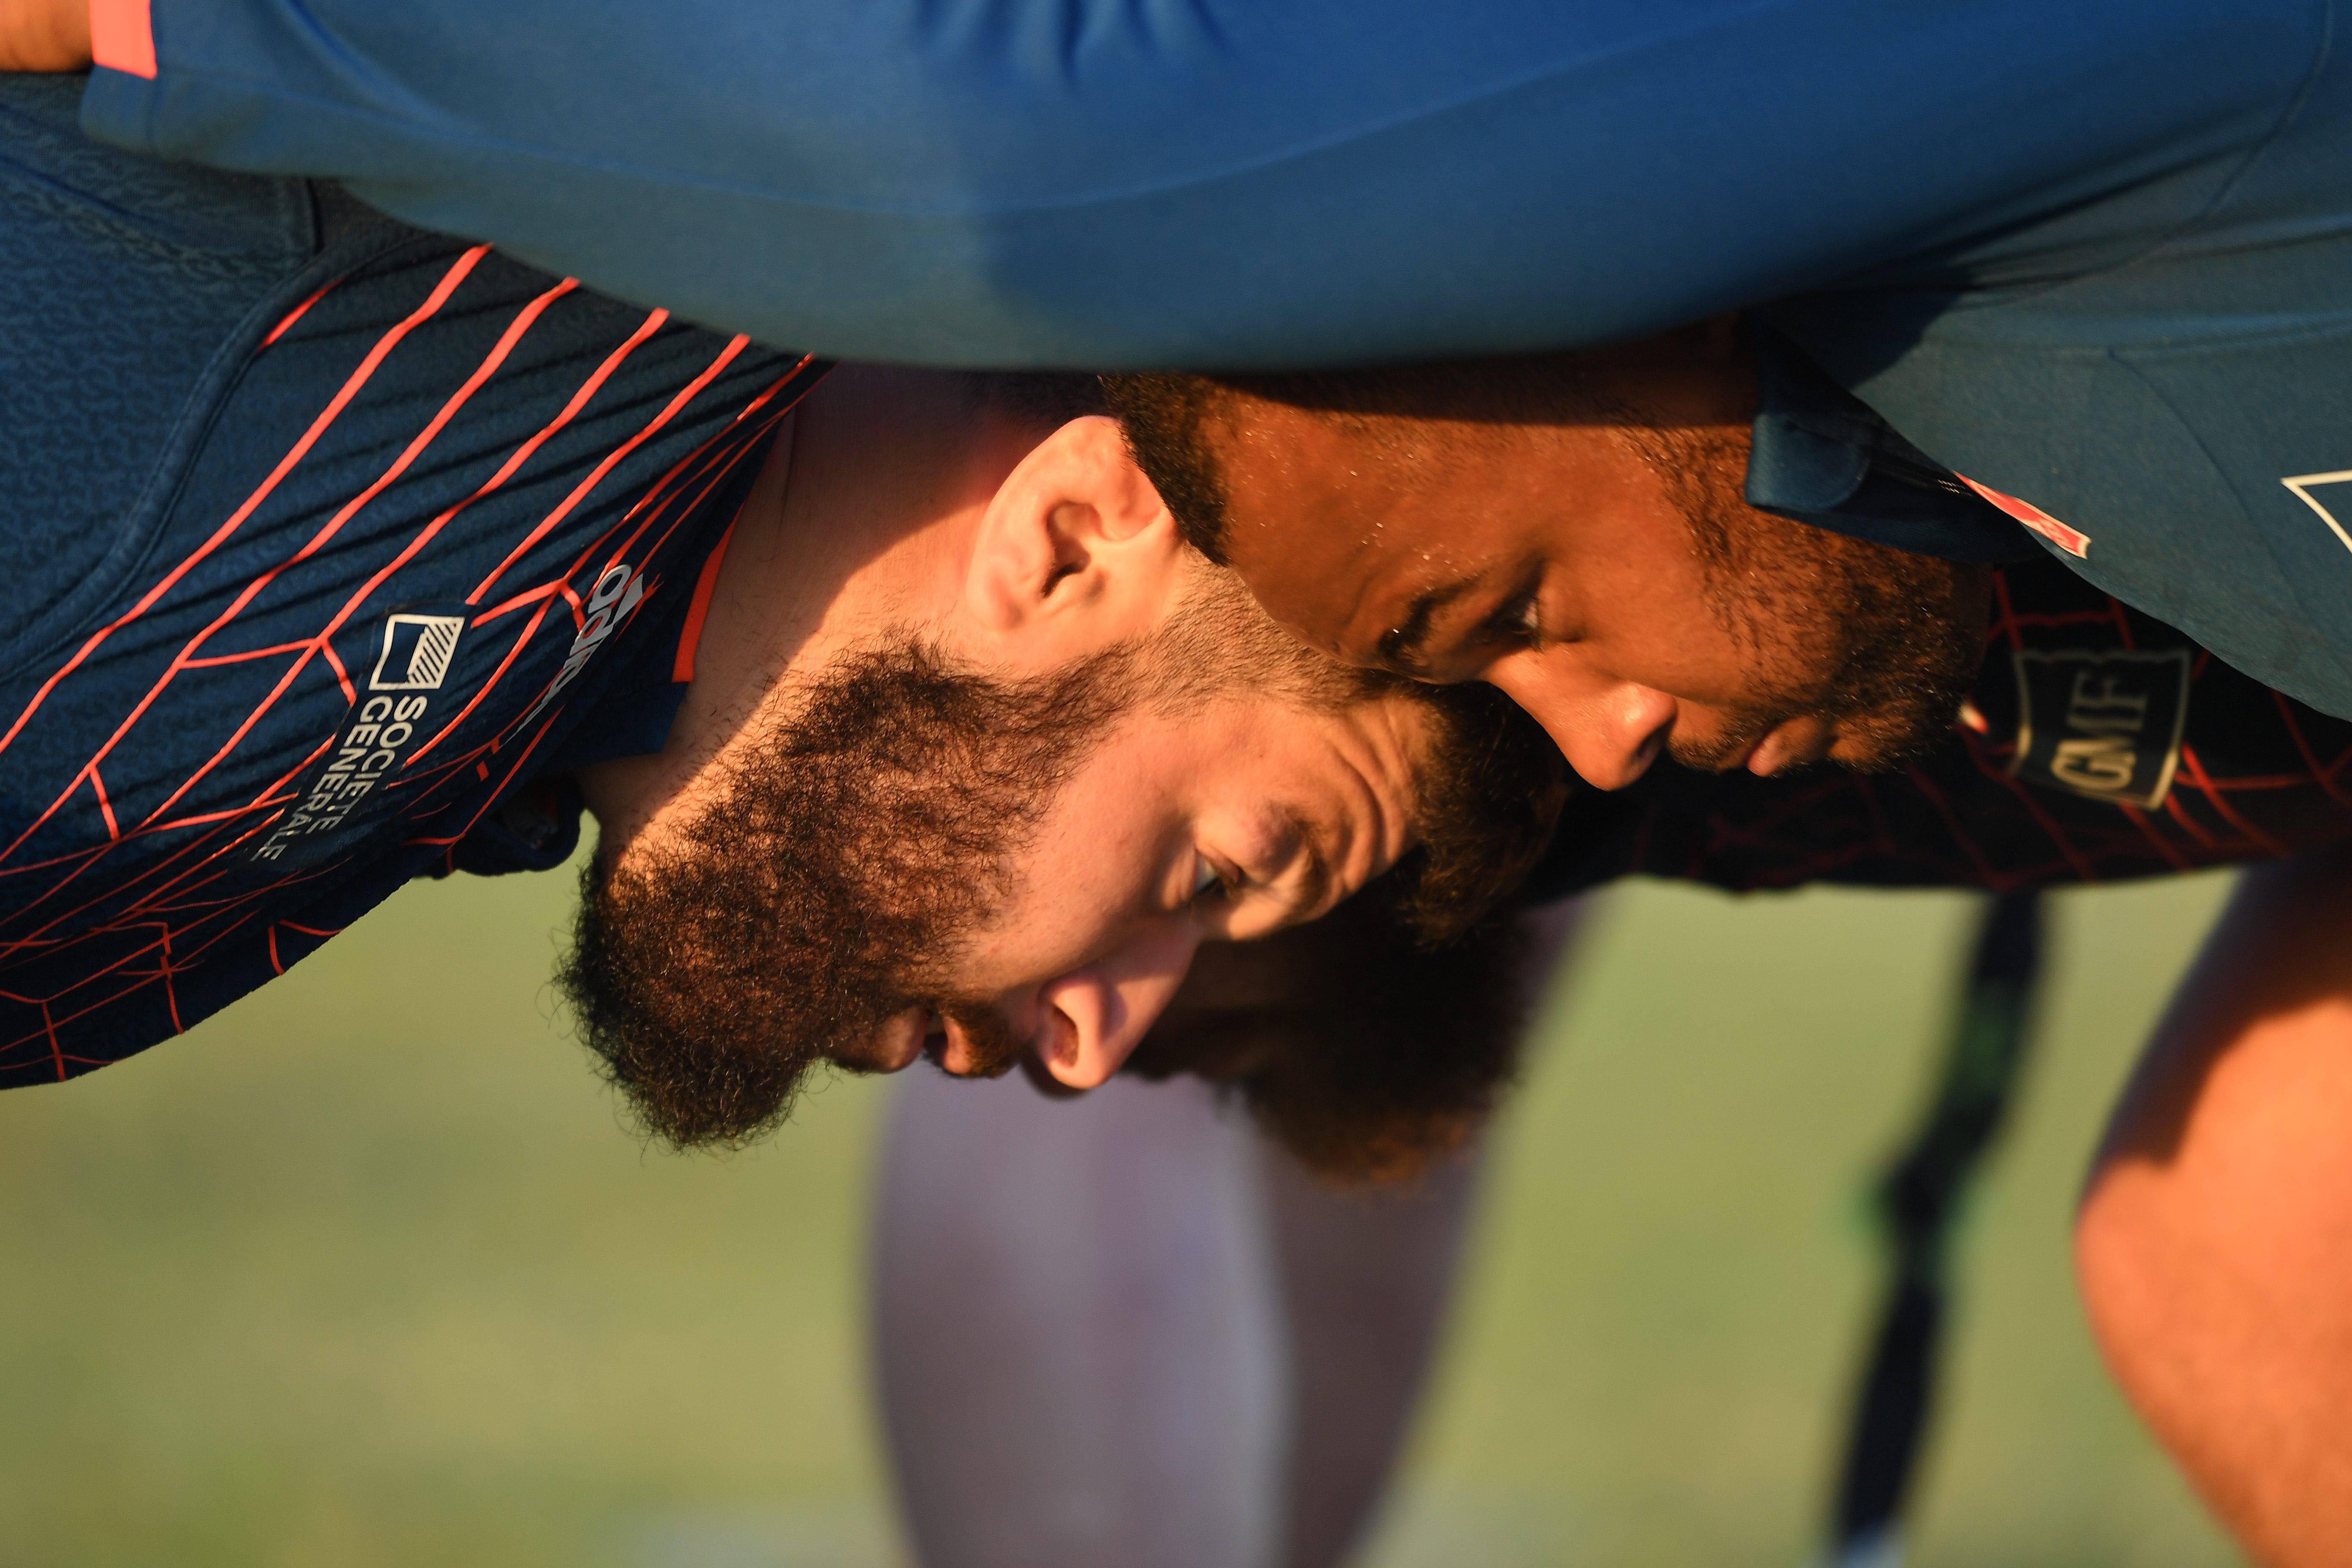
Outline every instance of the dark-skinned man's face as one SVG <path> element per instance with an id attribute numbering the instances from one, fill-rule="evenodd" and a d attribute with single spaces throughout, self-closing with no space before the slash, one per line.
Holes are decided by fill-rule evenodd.
<path id="1" fill-rule="evenodd" d="M 1231 391 L 1221 395 L 1199 428 L 1224 494 L 1225 549 L 1273 616 L 1341 659 L 1441 682 L 1488 679 L 1534 714 L 1588 782 L 1607 789 L 1631 783 L 1662 752 L 1691 767 L 1774 773 L 1824 760 L 1861 768 L 1891 767 L 1945 732 L 1981 658 L 1990 572 L 1867 543 L 1747 507 L 1741 498 L 1756 392 L 1736 332 L 1698 329 L 1577 357 L 1578 396 L 1470 395 L 1429 413 L 1334 412 Z"/>

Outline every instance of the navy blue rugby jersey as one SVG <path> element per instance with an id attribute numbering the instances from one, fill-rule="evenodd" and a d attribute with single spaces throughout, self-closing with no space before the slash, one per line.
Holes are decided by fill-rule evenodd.
<path id="1" fill-rule="evenodd" d="M 417 874 L 557 864 L 576 839 L 578 811 L 518 808 L 585 761 L 659 748 L 691 665 L 692 639 L 727 534 L 780 419 L 822 367 L 601 297 L 478 246 L 419 233 L 300 183 L 191 174 L 83 142 L 39 89 L 0 77 L 0 368 L 14 448 L 0 468 L 0 561 L 10 572 L 11 611 L 0 626 L 0 1085 L 66 1079 L 175 1034 L 281 973 Z"/>

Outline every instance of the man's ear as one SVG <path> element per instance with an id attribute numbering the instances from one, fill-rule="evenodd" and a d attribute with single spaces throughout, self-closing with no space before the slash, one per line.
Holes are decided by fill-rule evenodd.
<path id="1" fill-rule="evenodd" d="M 1116 420 L 1087 416 L 1064 424 L 1033 448 L 1000 486 L 980 521 L 965 585 L 965 610 L 983 633 L 1057 645 L 1039 651 L 1048 658 L 1067 657 L 1106 646 L 1155 626 L 1181 585 L 1185 545 L 1167 507 L 1133 461 Z"/>

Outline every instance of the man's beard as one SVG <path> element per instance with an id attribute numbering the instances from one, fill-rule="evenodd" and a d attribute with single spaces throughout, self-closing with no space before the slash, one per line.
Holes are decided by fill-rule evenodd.
<path id="1" fill-rule="evenodd" d="M 1890 770 L 1925 754 L 1948 734 L 1983 658 L 1985 569 L 1894 549 L 1747 506 L 1741 490 L 1748 454 L 1742 443 L 1684 431 L 1635 427 L 1626 437 L 1666 482 L 1688 525 L 1704 575 L 1706 608 L 1721 627 L 1748 646 L 1761 689 L 1730 713 L 1719 734 L 1673 737 L 1668 754 L 1686 768 L 1718 772 L 1739 763 L 1780 722 L 1798 716 L 1815 716 L 1834 725 L 1833 762 L 1863 771 Z"/>
<path id="2" fill-rule="evenodd" d="M 678 844 L 650 864 L 586 868 L 573 949 L 557 974 L 583 1037 L 651 1132 L 678 1146 L 742 1143 L 783 1121 L 810 1067 L 866 1045 L 887 1018 L 938 994 L 961 937 L 978 929 L 1006 893 L 1012 861 L 1059 784 L 1084 758 L 1128 692 L 1132 657 L 1115 651 L 1047 678 L 1007 682 L 949 668 L 930 648 L 905 641 L 844 658 L 814 682 L 800 713 L 720 762 L 724 781 L 714 801 L 681 826 Z"/>
<path id="3" fill-rule="evenodd" d="M 782 1121 L 811 1067 L 859 1053 L 890 1017 L 928 1006 L 961 1025 L 975 1072 L 995 1074 L 1016 1065 L 1027 1046 L 989 1000 L 958 995 L 952 980 L 964 942 L 986 928 L 1013 889 L 1016 863 L 1062 786 L 1132 703 L 1180 710 L 1223 692 L 1282 693 L 1305 710 L 1332 711 L 1394 683 L 1328 664 L 1275 629 L 1252 605 L 1227 614 L 1212 603 L 1143 647 L 1115 650 L 1049 677 L 1011 682 L 950 668 L 936 652 L 908 640 L 845 658 L 814 682 L 798 714 L 721 760 L 723 785 L 649 864 L 586 869 L 573 950 L 557 974 L 583 1037 L 648 1131 L 676 1145 L 742 1144 Z M 1512 889 L 1544 847 L 1562 795 L 1559 759 L 1539 731 L 1496 692 L 1407 688 L 1433 706 L 1430 751 L 1417 761 L 1415 818 L 1426 840 L 1389 879 L 1400 926 L 1431 942 L 1451 940 Z"/>

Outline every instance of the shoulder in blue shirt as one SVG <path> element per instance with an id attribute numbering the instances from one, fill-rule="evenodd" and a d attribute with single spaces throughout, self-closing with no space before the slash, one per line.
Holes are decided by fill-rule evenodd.
<path id="1" fill-rule="evenodd" d="M 541 264 L 764 340 L 912 363 L 1121 368 L 1326 365 L 1571 347 L 1748 307 L 1910 444 L 2081 548 L 2075 569 L 2252 673 L 2332 713 L 2352 707 L 2352 73 L 2336 0 L 679 0 L 656 7 L 458 0 L 216 0 L 156 10 L 156 78 L 98 71 L 82 109 L 95 135 L 226 169 L 331 177 L 414 224 L 498 240 Z"/>

